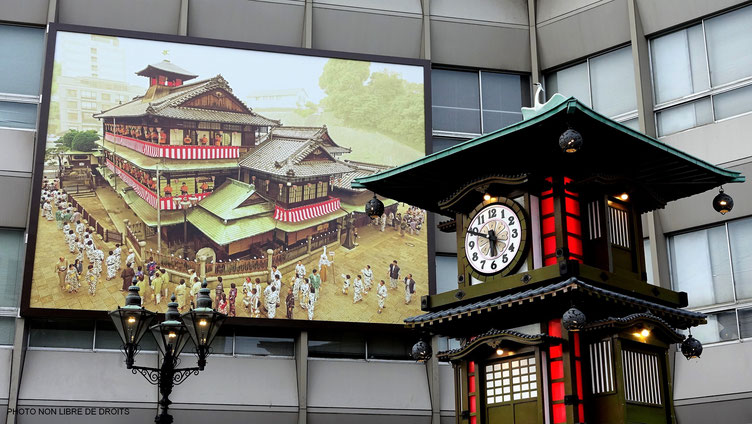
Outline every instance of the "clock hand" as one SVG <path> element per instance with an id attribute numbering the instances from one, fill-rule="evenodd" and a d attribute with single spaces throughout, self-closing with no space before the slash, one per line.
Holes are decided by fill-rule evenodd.
<path id="1" fill-rule="evenodd" d="M 488 232 L 488 236 L 490 243 L 490 253 L 491 257 L 495 257 L 496 255 L 496 243 L 497 239 L 495 235 L 495 231 L 493 230 L 489 230 Z"/>
<path id="2" fill-rule="evenodd" d="M 478 232 L 470 230 L 467 230 L 467 233 L 483 237 L 488 238 L 490 239 L 488 234 Z"/>

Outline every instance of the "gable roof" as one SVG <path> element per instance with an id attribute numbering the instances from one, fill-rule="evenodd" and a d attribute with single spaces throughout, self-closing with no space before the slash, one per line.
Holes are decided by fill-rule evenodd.
<path id="1" fill-rule="evenodd" d="M 254 112 L 233 94 L 229 84 L 220 74 L 212 78 L 176 87 L 158 87 L 165 95 L 152 99 L 147 99 L 146 95 L 137 97 L 130 101 L 93 115 L 97 119 L 152 116 L 159 116 L 178 119 L 207 121 L 262 126 L 280 126 L 280 121 L 268 119 Z M 238 103 L 246 107 L 246 112 L 242 113 L 212 110 L 180 106 L 185 102 L 200 95 L 217 89 L 222 89 Z"/>
<path id="2" fill-rule="evenodd" d="M 526 176 L 531 181 L 539 181 L 551 175 L 565 175 L 586 186 L 607 186 L 616 193 L 628 190 L 639 212 L 644 212 L 663 207 L 668 202 L 703 192 L 726 183 L 743 182 L 745 178 L 739 173 L 714 166 L 646 135 L 633 130 L 594 111 L 571 96 L 557 105 L 531 118 L 398 167 L 369 176 L 358 178 L 353 184 L 353 188 L 366 188 L 384 196 L 409 203 L 431 211 L 441 213 L 438 203 L 471 181 L 488 176 L 489 172 Z M 557 139 L 569 126 L 580 132 L 585 142 L 581 150 L 571 156 L 560 151 Z"/>
<path id="3" fill-rule="evenodd" d="M 198 77 L 198 75 L 193 74 L 186 70 L 172 63 L 168 60 L 164 60 L 158 63 L 149 65 L 140 71 L 136 72 L 136 75 L 149 77 L 161 74 L 170 77 L 179 78 L 185 81 Z"/>
<path id="4" fill-rule="evenodd" d="M 273 136 L 264 141 L 257 149 L 250 152 L 238 163 L 243 167 L 274 175 L 292 178 L 299 178 L 349 173 L 354 169 L 341 161 L 337 160 L 323 147 L 321 139 L 305 139 L 280 138 Z M 317 150 L 321 150 L 326 159 L 322 160 L 304 160 Z"/>
<path id="5" fill-rule="evenodd" d="M 212 194 L 206 197 L 199 202 L 198 206 L 204 209 L 222 220 L 233 220 L 256 215 L 273 212 L 274 208 L 274 204 L 263 199 L 260 203 L 244 206 L 240 206 L 250 198 L 254 196 L 260 196 L 256 193 L 254 185 L 245 183 L 234 179 L 227 179 L 224 183 L 214 190 Z"/>
<path id="6" fill-rule="evenodd" d="M 334 142 L 328 132 L 326 125 L 319 127 L 289 126 L 280 126 L 271 128 L 266 137 L 260 140 L 259 144 L 263 144 L 266 141 L 272 140 L 276 138 L 293 139 L 301 141 L 314 140 L 320 141 L 322 147 L 328 151 L 331 155 L 335 155 L 347 153 L 351 153 L 351 149 L 346 147 L 340 146 Z"/>

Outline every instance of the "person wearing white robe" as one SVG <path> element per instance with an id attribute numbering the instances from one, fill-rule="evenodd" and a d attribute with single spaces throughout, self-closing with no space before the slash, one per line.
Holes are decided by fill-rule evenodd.
<path id="1" fill-rule="evenodd" d="M 130 263 L 131 265 L 134 269 L 135 271 L 135 258 L 136 256 L 134 251 L 129 249 L 129 253 L 127 257 L 126 258 L 126 263 Z"/>
<path id="2" fill-rule="evenodd" d="M 75 227 L 75 232 L 77 233 L 79 240 L 83 242 L 83 237 L 85 228 L 84 224 L 79 221 L 77 221 Z"/>
<path id="3" fill-rule="evenodd" d="M 324 246 L 323 251 L 320 257 L 319 264 L 320 277 L 322 282 L 326 282 L 327 280 L 328 267 L 333 263 L 329 260 L 326 253 L 326 246 Z"/>
<path id="4" fill-rule="evenodd" d="M 95 295 L 96 291 L 96 287 L 98 282 L 99 277 L 99 273 L 97 273 L 94 266 L 90 264 L 87 271 L 85 278 L 89 285 L 88 291 L 90 295 Z"/>
<path id="5" fill-rule="evenodd" d="M 382 214 L 382 215 L 380 218 L 380 231 L 383 232 L 385 231 L 386 223 L 386 216 Z"/>
<path id="6" fill-rule="evenodd" d="M 293 289 L 293 295 L 296 302 L 298 301 L 300 288 L 303 277 L 303 275 L 296 275 L 293 279 L 292 287 Z"/>
<path id="7" fill-rule="evenodd" d="M 350 279 L 351 279 L 350 275 L 342 274 L 343 282 L 342 293 L 347 296 L 351 283 Z"/>
<path id="8" fill-rule="evenodd" d="M 103 264 L 105 258 L 104 254 L 102 250 L 96 249 L 92 255 L 94 259 L 93 263 L 94 267 L 94 271 L 98 276 L 102 276 Z"/>
<path id="9" fill-rule="evenodd" d="M 388 291 L 386 287 L 385 282 L 384 280 L 380 280 L 379 286 L 377 290 L 378 302 L 379 310 L 378 308 L 378 313 L 380 314 L 385 306 L 385 302 L 386 298 L 388 295 Z"/>
<path id="10" fill-rule="evenodd" d="M 115 257 L 115 261 L 117 265 L 117 270 L 121 269 L 122 267 L 121 257 L 122 251 L 120 244 L 116 244 L 116 246 L 114 250 L 113 249 L 113 253 Z"/>
<path id="11" fill-rule="evenodd" d="M 361 270 L 361 274 L 363 275 L 365 292 L 366 294 L 371 290 L 373 281 L 373 272 L 371 269 L 370 265 L 366 265 L 366 268 L 365 268 Z"/>
<path id="12" fill-rule="evenodd" d="M 315 304 L 316 294 L 314 291 L 316 289 L 312 288 L 311 287 L 312 292 L 308 299 L 307 311 L 309 320 L 313 320 Z"/>
<path id="13" fill-rule="evenodd" d="M 302 261 L 298 261 L 298 262 L 295 268 L 296 273 L 296 277 L 305 277 L 306 273 L 306 269 L 304 265 L 303 266 Z"/>
<path id="14" fill-rule="evenodd" d="M 76 237 L 75 233 L 71 230 L 70 230 L 66 232 L 66 241 L 68 245 L 70 253 L 78 253 L 77 250 L 77 246 Z"/>
<path id="15" fill-rule="evenodd" d="M 360 278 L 356 278 L 353 285 L 354 289 L 354 293 L 353 304 L 358 303 L 356 302 L 362 301 L 362 293 L 364 289 L 362 281 Z"/>
<path id="16" fill-rule="evenodd" d="M 270 281 L 274 281 L 277 279 L 277 275 L 281 282 L 282 274 L 277 268 L 277 266 L 272 266 L 272 269 L 270 277 Z"/>
<path id="17" fill-rule="evenodd" d="M 276 273 L 278 274 L 273 274 L 273 279 L 272 283 L 276 289 L 276 290 L 279 295 L 281 288 L 281 273 Z"/>
<path id="18" fill-rule="evenodd" d="M 47 221 L 53 221 L 54 217 L 52 213 L 52 206 L 49 202 L 45 202 L 43 206 L 44 215 Z"/>
<path id="19" fill-rule="evenodd" d="M 266 298 L 267 318 L 275 318 L 277 305 L 279 301 L 279 293 L 274 285 L 272 285 L 267 288 L 271 291 Z"/>
<path id="20" fill-rule="evenodd" d="M 303 278 L 301 282 L 300 289 L 300 295 L 299 299 L 301 308 L 306 309 L 307 307 L 310 295 L 310 285 L 307 278 Z"/>
<path id="21" fill-rule="evenodd" d="M 409 304 L 411 300 L 412 294 L 416 293 L 415 292 L 415 282 L 412 278 L 412 274 L 408 274 L 406 278 L 404 279 L 405 289 L 405 304 Z"/>
<path id="22" fill-rule="evenodd" d="M 248 309 L 250 308 L 251 297 L 251 293 L 252 285 L 249 278 L 245 278 L 247 279 L 243 282 L 242 288 L 243 298 L 242 300 L 245 308 Z"/>
<path id="23" fill-rule="evenodd" d="M 260 315 L 260 294 L 256 288 L 252 287 L 250 293 L 250 311 L 251 317 L 258 318 Z"/>
<path id="24" fill-rule="evenodd" d="M 118 266 L 117 257 L 113 253 L 113 251 L 110 251 L 108 256 L 106 260 L 107 270 L 107 280 L 113 279 L 116 275 L 118 270 Z"/>

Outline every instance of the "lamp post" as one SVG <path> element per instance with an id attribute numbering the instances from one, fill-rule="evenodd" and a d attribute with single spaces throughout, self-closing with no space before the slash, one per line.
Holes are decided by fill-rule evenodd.
<path id="1" fill-rule="evenodd" d="M 155 316 L 154 312 L 149 311 L 142 307 L 138 287 L 134 285 L 130 287 L 125 306 L 109 312 L 123 343 L 122 350 L 126 358 L 126 367 L 134 374 L 139 373 L 150 383 L 158 386 L 161 397 L 159 403 L 162 412 L 154 418 L 156 424 L 169 424 L 174 421 L 168 410 L 171 403 L 169 397 L 174 386 L 182 383 L 191 375 L 196 375 L 205 368 L 206 359 L 211 353 L 211 344 L 219 329 L 226 319 L 225 315 L 211 309 L 210 291 L 204 281 L 197 297 L 197 307 L 180 316 L 174 293 L 163 322 L 149 327 Z M 157 368 L 135 366 L 135 357 L 140 350 L 139 343 L 148 328 L 151 332 L 163 357 L 162 364 Z M 178 368 L 179 356 L 190 337 L 194 341 L 198 358 L 197 367 Z"/>
<path id="2" fill-rule="evenodd" d="M 189 197 L 173 198 L 174 204 L 182 210 L 184 215 L 184 219 L 183 256 L 187 258 L 187 210 L 194 206 L 198 203 L 198 198 L 194 196 Z"/>

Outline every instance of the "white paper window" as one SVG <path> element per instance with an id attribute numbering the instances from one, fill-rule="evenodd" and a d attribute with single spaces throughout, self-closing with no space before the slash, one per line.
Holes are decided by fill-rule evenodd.
<path id="1" fill-rule="evenodd" d="M 535 363 L 535 358 L 531 358 L 533 357 L 520 360 L 508 360 L 486 366 L 486 403 L 490 405 L 518 400 L 537 398 L 537 379 Z M 515 377 L 509 378 L 510 374 Z"/>

